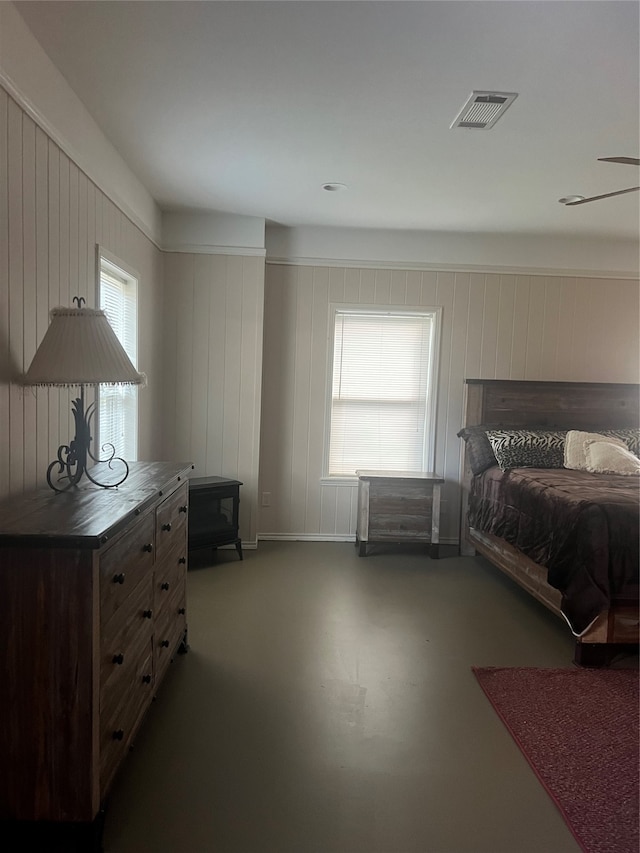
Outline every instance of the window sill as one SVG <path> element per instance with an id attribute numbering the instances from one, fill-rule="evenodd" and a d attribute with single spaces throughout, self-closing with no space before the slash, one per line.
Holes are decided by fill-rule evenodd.
<path id="1" fill-rule="evenodd" d="M 356 487 L 358 483 L 358 477 L 354 475 L 351 477 L 321 477 L 321 486 L 343 486 Z"/>

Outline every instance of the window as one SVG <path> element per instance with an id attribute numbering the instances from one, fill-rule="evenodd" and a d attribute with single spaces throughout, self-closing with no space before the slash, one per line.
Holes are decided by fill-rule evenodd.
<path id="1" fill-rule="evenodd" d="M 106 313 L 111 326 L 133 364 L 137 369 L 137 279 L 100 252 L 99 259 L 100 280 L 99 287 L 99 305 Z M 99 387 L 98 399 L 98 447 L 112 443 L 118 455 L 130 461 L 137 459 L 137 439 L 138 435 L 137 412 L 138 394 L 136 385 L 108 385 L 104 384 Z"/>
<path id="2" fill-rule="evenodd" d="M 421 471 L 433 470 L 436 357 L 441 309 L 415 309 L 345 308 L 333 307 L 333 345 L 328 446 L 325 461 L 325 474 L 329 477 L 353 477 L 358 469 Z"/>

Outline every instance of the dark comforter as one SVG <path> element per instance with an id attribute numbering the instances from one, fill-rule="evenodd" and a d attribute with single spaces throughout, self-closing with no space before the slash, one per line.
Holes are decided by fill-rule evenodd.
<path id="1" fill-rule="evenodd" d="M 470 526 L 504 539 L 537 563 L 548 569 L 548 583 L 562 592 L 562 610 L 575 634 L 582 634 L 601 611 L 608 609 L 612 598 L 638 598 L 640 543 L 639 539 L 640 487 L 639 478 L 557 469 L 514 469 L 504 472 L 494 467 L 473 478 L 470 498 L 469 515 Z"/>

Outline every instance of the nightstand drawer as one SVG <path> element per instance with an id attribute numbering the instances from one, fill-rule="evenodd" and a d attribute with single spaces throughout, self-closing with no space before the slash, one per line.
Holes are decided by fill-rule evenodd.
<path id="1" fill-rule="evenodd" d="M 408 539 L 412 541 L 431 542 L 431 511 L 428 515 L 424 513 L 419 515 L 411 515 L 391 512 L 390 514 L 377 513 L 369 522 L 369 538 L 381 540 L 397 540 Z"/>

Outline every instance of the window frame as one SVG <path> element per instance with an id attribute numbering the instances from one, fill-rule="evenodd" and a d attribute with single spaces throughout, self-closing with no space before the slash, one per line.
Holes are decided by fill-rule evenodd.
<path id="1" fill-rule="evenodd" d="M 101 308 L 102 300 L 102 277 L 103 267 L 114 276 L 135 287 L 135 303 L 136 307 L 135 328 L 136 351 L 134 358 L 127 352 L 134 366 L 138 371 L 139 341 L 139 298 L 140 276 L 137 271 L 120 258 L 99 244 L 96 244 L 96 306 Z M 139 406 L 138 385 L 130 387 L 134 395 L 135 405 L 135 433 L 133 439 L 133 453 L 125 453 L 122 448 L 116 447 L 116 456 L 122 456 L 128 461 L 134 461 L 138 460 L 139 444 Z M 98 384 L 95 395 L 95 415 L 94 419 L 95 447 L 102 459 L 102 438 L 100 434 L 100 409 L 102 388 Z"/>
<path id="2" fill-rule="evenodd" d="M 435 471 L 436 424 L 439 368 L 439 360 L 442 319 L 442 306 L 423 306 L 334 303 L 330 303 L 328 317 L 326 388 L 325 393 L 325 410 L 323 458 L 322 463 L 321 485 L 355 485 L 358 481 L 357 475 L 330 475 L 329 468 L 333 382 L 333 370 L 336 322 L 336 316 L 340 313 L 353 313 L 387 315 L 416 315 L 433 317 L 433 326 L 431 360 L 428 382 L 429 393 L 427 402 L 425 418 L 425 438 L 423 450 L 423 472 Z"/>

